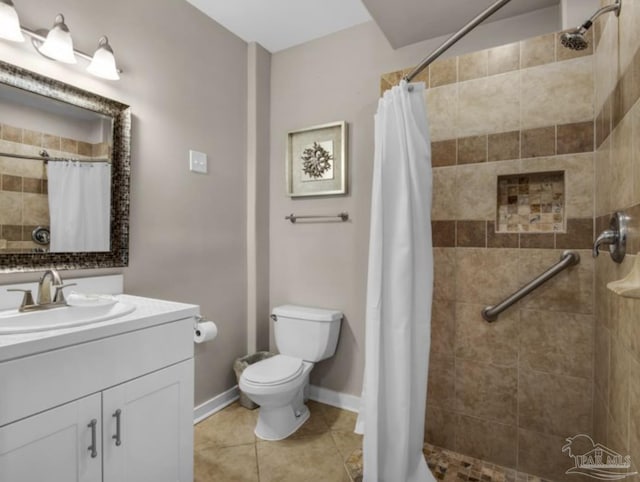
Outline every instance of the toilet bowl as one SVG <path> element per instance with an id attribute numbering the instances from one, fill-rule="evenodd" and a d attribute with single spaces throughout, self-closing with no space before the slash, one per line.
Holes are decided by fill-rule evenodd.
<path id="1" fill-rule="evenodd" d="M 313 363 L 284 355 L 277 355 L 249 367 L 243 372 L 239 384 L 240 389 L 252 400 L 260 406 L 258 421 L 254 432 L 260 439 L 272 441 L 284 439 L 295 432 L 309 417 L 309 410 L 304 404 L 304 394 L 309 378 L 309 373 L 313 367 Z"/>
<path id="2" fill-rule="evenodd" d="M 304 404 L 305 392 L 309 384 L 309 374 L 316 362 L 329 358 L 335 353 L 342 316 L 339 311 L 288 305 L 275 308 L 271 317 L 274 322 L 274 335 L 280 354 L 251 365 L 244 370 L 239 381 L 239 388 L 253 401 L 260 406 L 255 433 L 258 438 L 271 441 L 284 439 L 294 433 L 310 416 L 308 408 Z"/>

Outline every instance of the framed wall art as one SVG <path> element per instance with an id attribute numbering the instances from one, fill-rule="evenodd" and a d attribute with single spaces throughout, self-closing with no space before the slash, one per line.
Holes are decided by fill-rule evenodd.
<path id="1" fill-rule="evenodd" d="M 331 195 L 343 195 L 347 193 L 347 125 L 345 121 L 341 121 L 289 132 L 287 138 L 287 149 L 286 172 L 287 194 L 292 197 L 326 196 Z"/>

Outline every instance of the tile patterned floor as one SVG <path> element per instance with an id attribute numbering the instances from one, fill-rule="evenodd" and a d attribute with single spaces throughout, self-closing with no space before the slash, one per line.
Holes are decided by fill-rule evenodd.
<path id="1" fill-rule="evenodd" d="M 247 410 L 236 402 L 228 407 L 196 425 L 194 445 L 194 482 L 230 482 L 234 481 L 251 482 L 349 482 L 344 462 L 361 444 L 361 436 L 352 433 L 357 414 L 314 402 L 308 403 L 311 414 L 310 418 L 294 435 L 283 441 L 268 442 L 257 439 L 253 433 L 259 410 Z"/>
<path id="2" fill-rule="evenodd" d="M 509 469 L 477 459 L 463 455 L 425 443 L 422 449 L 430 469 L 438 481 L 447 482 L 550 482 L 535 476 Z M 356 449 L 348 458 L 345 464 L 350 482 L 362 482 L 362 449 Z"/>
<path id="3" fill-rule="evenodd" d="M 259 410 L 247 410 L 236 402 L 228 407 L 196 425 L 194 445 L 194 482 L 362 482 L 362 437 L 353 433 L 357 414 L 312 401 L 308 404 L 311 414 L 309 420 L 292 436 L 283 441 L 269 442 L 257 439 L 253 433 Z M 430 469 L 438 481 L 447 482 L 550 482 L 540 478 L 463 455 L 425 443 L 423 450 Z"/>

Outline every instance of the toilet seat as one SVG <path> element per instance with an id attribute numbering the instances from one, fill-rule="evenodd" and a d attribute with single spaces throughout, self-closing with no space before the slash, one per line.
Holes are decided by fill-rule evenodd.
<path id="1" fill-rule="evenodd" d="M 242 378 L 251 385 L 270 386 L 284 384 L 300 376 L 303 371 L 303 361 L 297 358 L 285 355 L 276 355 L 276 356 L 266 359 L 246 368 L 242 374 Z"/>

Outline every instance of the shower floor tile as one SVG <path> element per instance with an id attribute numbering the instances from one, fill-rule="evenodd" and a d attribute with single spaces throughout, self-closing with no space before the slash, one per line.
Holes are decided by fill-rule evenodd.
<path id="1" fill-rule="evenodd" d="M 520 472 L 483 461 L 425 443 L 422 449 L 430 469 L 437 480 L 445 482 L 551 482 L 539 477 Z M 346 459 L 345 466 L 350 482 L 363 482 L 363 470 L 362 449 L 358 448 Z"/>

